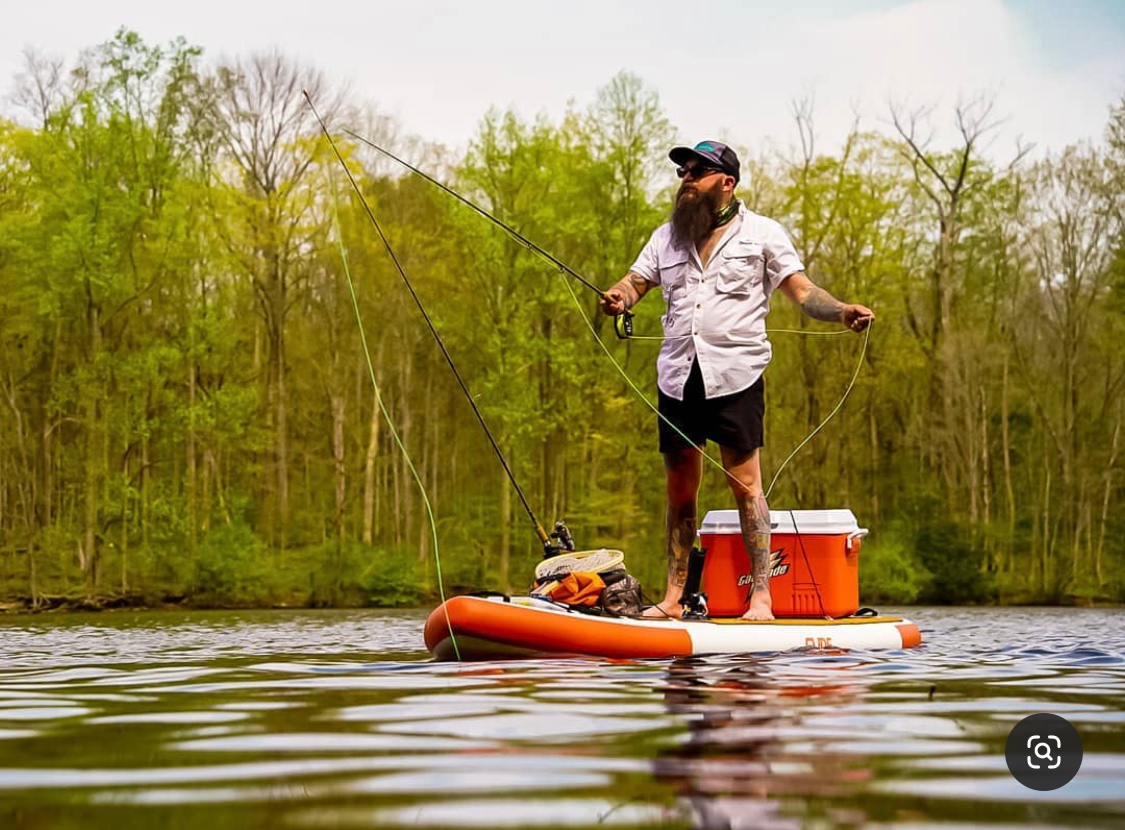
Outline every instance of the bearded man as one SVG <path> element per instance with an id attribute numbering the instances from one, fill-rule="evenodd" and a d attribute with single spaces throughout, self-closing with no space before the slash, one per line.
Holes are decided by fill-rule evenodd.
<path id="1" fill-rule="evenodd" d="M 611 316 L 629 310 L 653 287 L 660 286 L 665 303 L 664 340 L 657 363 L 659 395 L 659 447 L 664 459 L 667 493 L 666 549 L 669 566 L 664 600 L 645 611 L 645 616 L 679 618 L 688 560 L 697 532 L 697 494 L 702 475 L 702 449 L 708 439 L 720 445 L 722 463 L 737 503 L 742 537 L 751 562 L 752 578 L 744 620 L 773 620 L 769 580 L 770 519 L 761 481 L 759 450 L 763 445 L 764 390 L 763 373 L 773 354 L 765 326 L 770 297 L 777 288 L 810 317 L 862 332 L 875 317 L 867 306 L 842 303 L 810 280 L 787 234 L 777 222 L 749 211 L 733 194 L 740 177 L 740 163 L 734 150 L 719 141 L 704 141 L 692 147 L 675 147 L 668 153 L 681 180 L 670 221 L 656 229 L 625 277 L 602 295 L 601 310 Z"/>

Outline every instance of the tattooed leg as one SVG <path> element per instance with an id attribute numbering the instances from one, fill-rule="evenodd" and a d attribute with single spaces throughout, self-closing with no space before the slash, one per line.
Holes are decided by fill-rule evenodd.
<path id="1" fill-rule="evenodd" d="M 701 456 L 696 448 L 666 453 L 665 462 L 667 481 L 668 506 L 666 530 L 666 551 L 668 566 L 666 592 L 663 600 L 657 605 L 645 610 L 644 616 L 655 617 L 681 617 L 682 609 L 680 604 L 686 579 L 688 558 L 695 541 L 697 524 L 697 512 L 696 497 L 702 472 Z"/>
<path id="2" fill-rule="evenodd" d="M 740 524 L 745 545 L 750 554 L 752 569 L 752 585 L 748 610 L 743 614 L 743 619 L 754 620 L 770 620 L 774 618 L 772 611 L 772 599 L 769 585 L 770 573 L 770 522 L 768 508 L 764 494 L 753 497 L 749 497 L 739 504 Z"/>
<path id="3" fill-rule="evenodd" d="M 743 541 L 750 558 L 752 570 L 748 610 L 743 615 L 744 620 L 768 620 L 773 619 L 769 580 L 770 536 L 770 523 L 768 507 L 761 486 L 759 451 L 743 452 L 723 447 L 723 464 L 729 476 L 729 481 L 737 503 Z"/>
<path id="4" fill-rule="evenodd" d="M 667 550 L 669 586 L 681 594 L 686 581 L 688 560 L 696 536 L 697 514 L 696 503 L 669 506 L 667 522 Z"/>

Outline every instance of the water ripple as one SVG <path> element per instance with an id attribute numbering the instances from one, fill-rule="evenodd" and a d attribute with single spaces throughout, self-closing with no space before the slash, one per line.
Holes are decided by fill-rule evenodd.
<path id="1" fill-rule="evenodd" d="M 27 827 L 78 826 L 109 830 L 155 826 L 338 828 L 380 826 L 476 827 L 625 826 L 824 828 L 1121 827 L 1125 813 L 1125 612 L 1065 609 L 916 609 L 909 613 L 927 632 L 921 649 L 894 652 L 806 653 L 628 661 L 571 660 L 507 661 L 469 665 L 430 663 L 420 641 L 423 612 L 225 612 L 0 618 L 0 816 L 19 815 Z M 1062 714 L 1078 727 L 1086 750 L 1079 775 L 1061 790 L 1035 794 L 1010 778 L 1003 755 L 1007 733 L 1020 718 L 1039 712 Z"/>

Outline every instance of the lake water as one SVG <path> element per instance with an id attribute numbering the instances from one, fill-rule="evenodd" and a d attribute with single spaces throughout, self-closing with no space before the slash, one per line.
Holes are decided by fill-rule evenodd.
<path id="1" fill-rule="evenodd" d="M 570 660 L 464 664 L 430 662 L 422 641 L 423 611 L 117 613 L 0 618 L 0 828 L 208 828 L 533 827 L 830 828 L 1125 827 L 1125 610 L 913 609 L 906 613 L 923 628 L 924 647 L 898 652 L 727 657 L 621 662 Z M 1081 769 L 1071 782 L 1055 791 L 1031 791 L 1010 777 L 1003 754 L 1007 734 L 1021 718 L 1040 711 L 1062 715 L 1077 727 L 1085 749 Z"/>

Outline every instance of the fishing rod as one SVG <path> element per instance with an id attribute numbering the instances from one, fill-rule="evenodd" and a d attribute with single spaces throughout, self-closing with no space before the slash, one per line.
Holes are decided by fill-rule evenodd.
<path id="1" fill-rule="evenodd" d="M 395 267 L 437 343 L 443 356 L 451 370 L 487 437 L 534 528 L 536 534 L 543 546 L 545 557 L 555 555 L 561 550 L 574 551 L 574 542 L 569 530 L 563 522 L 557 522 L 552 533 L 548 534 L 536 517 L 522 489 L 519 485 L 506 459 L 450 354 L 445 343 L 420 299 L 376 217 L 306 90 L 301 90 L 333 152 L 343 168 L 350 183 Z"/>
<path id="2" fill-rule="evenodd" d="M 527 248 L 557 268 L 560 272 L 572 277 L 586 287 L 604 297 L 604 293 L 596 286 L 553 255 L 474 202 L 395 154 L 352 130 L 344 128 L 343 132 L 387 157 L 450 195 L 499 227 Z M 782 464 L 770 485 L 771 491 L 781 472 L 796 453 L 816 435 L 840 409 L 854 385 L 865 356 L 870 332 L 868 328 L 855 374 L 840 401 L 827 418 L 806 437 Z M 633 312 L 626 310 L 621 314 L 614 317 L 614 332 L 619 339 L 633 338 Z M 628 376 L 606 351 L 607 356 L 641 399 L 656 413 L 656 409 L 632 383 Z M 702 456 L 733 481 L 738 481 L 718 461 L 704 452 Z M 586 320 L 597 342 L 605 350 L 591 323 Z M 572 291 L 572 297 L 577 304 L 577 299 Z"/>
<path id="3" fill-rule="evenodd" d="M 558 271 L 571 277 L 596 294 L 601 298 L 605 298 L 605 292 L 566 264 L 503 221 L 469 199 L 410 163 L 365 137 L 349 129 L 345 128 L 341 131 L 384 155 L 456 199 L 501 228 L 530 251 L 538 255 L 554 266 Z M 618 339 L 627 339 L 633 335 L 633 312 L 627 310 L 614 317 L 614 329 Z"/>

